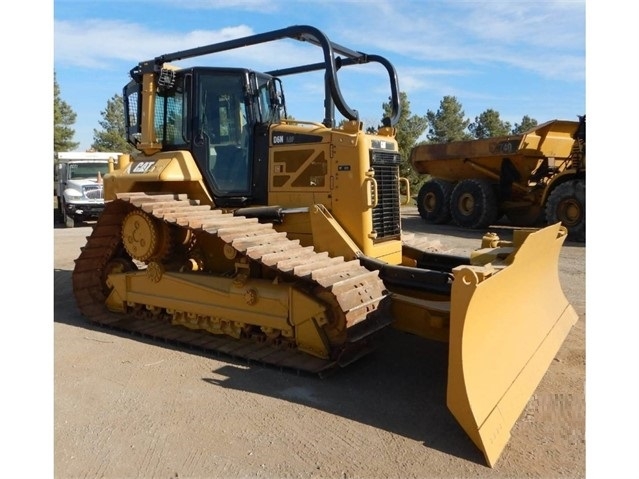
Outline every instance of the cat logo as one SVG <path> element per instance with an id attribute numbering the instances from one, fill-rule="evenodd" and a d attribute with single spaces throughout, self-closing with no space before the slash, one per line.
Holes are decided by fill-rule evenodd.
<path id="1" fill-rule="evenodd" d="M 146 173 L 152 170 L 155 164 L 155 162 L 151 161 L 143 161 L 141 162 L 135 163 L 132 169 L 131 168 L 131 173 Z"/>

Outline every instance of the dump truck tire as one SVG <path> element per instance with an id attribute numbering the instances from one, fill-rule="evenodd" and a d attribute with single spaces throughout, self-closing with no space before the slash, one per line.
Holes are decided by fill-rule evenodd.
<path id="1" fill-rule="evenodd" d="M 546 203 L 546 219 L 549 224 L 560 222 L 568 231 L 568 238 L 574 241 L 585 242 L 586 217 L 585 200 L 585 180 L 571 180 L 559 185 L 551 192 Z"/>
<path id="2" fill-rule="evenodd" d="M 466 179 L 459 182 L 454 188 L 451 195 L 450 208 L 451 215 L 455 223 L 462 227 L 473 229 L 482 229 L 487 227 L 498 219 L 499 212 L 496 194 L 491 183 L 482 179 Z"/>
<path id="3" fill-rule="evenodd" d="M 417 198 L 417 206 L 421 217 L 427 222 L 437 224 L 443 224 L 449 222 L 451 218 L 450 209 L 450 200 L 453 187 L 453 183 L 439 179 L 431 179 L 422 185 Z"/>

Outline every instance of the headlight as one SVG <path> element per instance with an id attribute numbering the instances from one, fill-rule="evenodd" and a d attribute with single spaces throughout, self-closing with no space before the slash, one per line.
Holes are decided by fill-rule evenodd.
<path id="1" fill-rule="evenodd" d="M 70 199 L 79 199 L 83 197 L 82 193 L 76 190 L 72 189 L 69 189 L 64 191 L 65 196 L 69 198 Z"/>

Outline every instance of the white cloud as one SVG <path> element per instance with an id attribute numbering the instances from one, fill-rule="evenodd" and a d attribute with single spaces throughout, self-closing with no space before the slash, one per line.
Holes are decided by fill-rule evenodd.
<path id="1" fill-rule="evenodd" d="M 279 6 L 277 1 L 269 0 L 189 0 L 187 3 L 182 0 L 161 0 L 161 3 L 170 4 L 180 8 L 200 10 L 240 10 L 264 13 L 271 13 L 279 10 Z"/>
<path id="2" fill-rule="evenodd" d="M 359 30 L 355 23 L 348 29 L 344 28 L 345 21 L 335 27 L 351 42 L 360 42 L 364 39 L 370 49 L 378 49 L 393 53 L 394 57 L 403 58 L 403 62 L 425 63 L 465 62 L 469 64 L 490 64 L 527 70 L 544 77 L 582 81 L 585 75 L 585 3 L 580 1 L 511 2 L 481 1 L 431 2 L 407 2 L 403 0 L 391 2 L 376 2 L 372 9 L 362 9 L 359 24 L 365 25 L 365 30 Z"/>
<path id="3" fill-rule="evenodd" d="M 131 22 L 92 20 L 74 21 L 56 21 L 54 25 L 55 33 L 55 65 L 71 66 L 93 69 L 111 69 L 114 62 L 129 61 L 133 65 L 144 60 L 149 60 L 161 55 L 248 36 L 256 34 L 251 28 L 245 25 L 230 26 L 217 30 L 195 30 L 185 33 L 179 31 L 157 30 Z M 303 43 L 293 40 L 283 39 L 282 41 L 259 44 L 216 54 L 215 65 L 254 68 L 260 70 L 270 70 L 321 61 L 321 49 L 307 43 Z M 191 65 L 193 60 L 184 60 L 177 63 L 183 66 Z M 197 60 L 198 64 L 207 64 L 203 60 Z"/>
<path id="4" fill-rule="evenodd" d="M 131 22 L 108 20 L 89 19 L 76 22 L 68 21 L 55 21 L 54 26 L 55 50 L 55 63 L 64 65 L 98 69 L 107 68 L 115 61 L 125 60 L 135 63 L 145 59 L 151 59 L 162 54 L 246 36 L 254 33 L 247 25 L 241 25 L 224 28 L 217 31 L 194 30 L 185 34 L 178 31 L 156 30 Z"/>

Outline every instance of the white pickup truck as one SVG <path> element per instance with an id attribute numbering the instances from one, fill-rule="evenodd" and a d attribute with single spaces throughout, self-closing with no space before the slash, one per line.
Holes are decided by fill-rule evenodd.
<path id="1" fill-rule="evenodd" d="M 60 215 L 66 227 L 74 227 L 76 222 L 80 222 L 97 219 L 104 209 L 104 199 L 102 177 L 109 172 L 108 166 L 110 158 L 116 166 L 121 153 L 115 152 L 58 152 L 57 157 L 55 191 Z"/>

